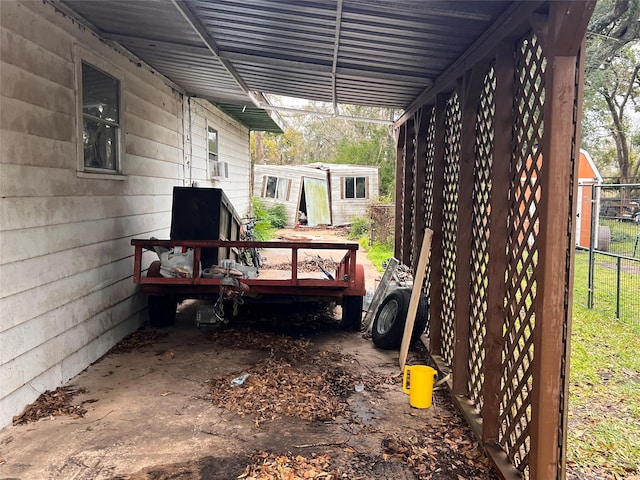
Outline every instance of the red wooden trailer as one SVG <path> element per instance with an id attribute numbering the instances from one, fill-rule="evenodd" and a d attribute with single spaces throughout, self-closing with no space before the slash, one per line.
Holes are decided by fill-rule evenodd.
<path id="1" fill-rule="evenodd" d="M 207 240 L 162 240 L 134 239 L 130 242 L 135 247 L 134 264 L 134 282 L 141 285 L 144 292 L 148 295 L 150 320 L 153 326 L 165 326 L 173 323 L 178 303 L 188 299 L 199 299 L 213 301 L 221 308 L 224 303 L 228 313 L 230 305 L 247 302 L 269 303 L 326 302 L 336 302 L 342 306 L 341 327 L 350 330 L 360 329 L 365 288 L 364 267 L 356 262 L 357 243 L 296 242 L 276 241 L 271 242 Z M 220 261 L 215 275 L 202 276 L 201 265 L 202 249 L 217 249 L 221 254 L 221 258 L 237 258 L 237 252 L 247 248 L 255 248 L 267 253 L 275 249 L 288 251 L 287 257 L 291 259 L 291 267 L 288 272 L 278 271 L 278 276 L 270 275 L 267 269 L 258 276 L 239 275 L 234 267 L 225 267 L 225 260 Z M 193 253 L 190 277 L 184 278 L 168 278 L 160 275 L 160 260 L 152 261 L 145 273 L 143 257 L 152 254 L 155 247 L 171 248 L 179 246 L 183 249 L 192 249 Z M 299 271 L 300 254 L 304 251 L 308 256 L 311 251 L 316 256 L 329 250 L 333 255 L 345 252 L 338 262 L 335 274 L 325 273 L 319 268 L 317 273 Z"/>

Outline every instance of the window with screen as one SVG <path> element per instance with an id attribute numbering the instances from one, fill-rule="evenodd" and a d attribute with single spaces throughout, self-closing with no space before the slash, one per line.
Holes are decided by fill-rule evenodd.
<path id="1" fill-rule="evenodd" d="M 367 198 L 366 191 L 366 177 L 344 177 L 344 198 L 351 199 L 363 199 Z"/>
<path id="2" fill-rule="evenodd" d="M 265 176 L 264 183 L 264 192 L 263 197 L 267 198 L 271 198 L 283 200 L 287 200 L 289 191 L 290 179 L 276 177 L 274 176 Z"/>
<path id="3" fill-rule="evenodd" d="M 82 134 L 85 170 L 116 172 L 120 171 L 119 147 L 120 139 L 120 81 L 96 68 L 82 61 L 82 104 L 83 126 Z"/>

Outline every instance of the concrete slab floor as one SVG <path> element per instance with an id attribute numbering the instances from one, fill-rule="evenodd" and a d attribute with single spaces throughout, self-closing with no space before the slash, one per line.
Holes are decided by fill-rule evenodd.
<path id="1" fill-rule="evenodd" d="M 329 455 L 332 468 L 348 479 L 494 478 L 445 476 L 416 477 L 408 465 L 386 453 L 385 442 L 390 438 L 412 439 L 424 434 L 419 429 L 430 426 L 446 430 L 455 414 L 447 396 L 437 391 L 431 409 L 413 409 L 402 390 L 397 351 L 381 351 L 359 333 L 339 331 L 336 320 L 326 318 L 289 324 L 289 318 L 298 314 L 286 309 L 278 314 L 284 321 L 263 324 L 264 310 L 251 313 L 229 328 L 217 331 L 200 330 L 194 326 L 196 304 L 187 302 L 180 309 L 176 325 L 166 330 L 167 335 L 156 343 L 127 353 L 108 354 L 69 383 L 87 391 L 74 398 L 74 405 L 85 401 L 86 414 L 82 419 L 60 416 L 5 428 L 0 433 L 0 479 L 144 480 L 177 479 L 183 480 L 233 479 L 242 474 L 256 452 L 269 452 L 278 455 Z M 212 390 L 215 380 L 222 378 L 225 385 L 237 375 L 274 356 L 273 340 L 265 347 L 254 343 L 263 336 L 280 336 L 283 332 L 305 345 L 304 359 L 290 362 L 296 372 L 318 372 L 317 365 L 330 369 L 334 360 L 350 383 L 340 399 L 347 406 L 332 419 L 308 420 L 282 415 L 258 423 L 256 414 L 239 415 L 244 397 L 228 410 L 213 403 Z M 238 333 L 252 337 L 253 343 L 246 346 L 226 340 L 218 341 L 224 335 Z M 411 351 L 409 364 L 425 363 L 424 352 Z M 364 391 L 355 391 L 359 379 L 367 379 Z M 245 389 L 247 402 L 253 401 L 249 390 Z M 294 351 L 274 353 L 286 356 Z M 251 478 L 279 478 L 271 475 Z"/>

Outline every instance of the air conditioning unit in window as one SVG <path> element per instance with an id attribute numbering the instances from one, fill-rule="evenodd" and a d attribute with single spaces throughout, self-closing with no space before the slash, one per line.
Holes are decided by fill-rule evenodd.
<path id="1" fill-rule="evenodd" d="M 225 179 L 229 178 L 228 169 L 228 162 L 216 161 L 209 161 L 209 174 L 211 179 Z"/>

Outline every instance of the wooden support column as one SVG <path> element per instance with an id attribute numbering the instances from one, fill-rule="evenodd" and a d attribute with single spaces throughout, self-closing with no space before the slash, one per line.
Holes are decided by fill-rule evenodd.
<path id="1" fill-rule="evenodd" d="M 567 321 L 564 334 L 564 341 L 566 345 L 565 358 L 563 364 L 563 372 L 562 376 L 564 383 L 563 387 L 561 429 L 562 434 L 561 441 L 564 447 L 560 455 L 561 459 L 560 471 L 558 476 L 561 480 L 566 478 L 566 451 L 568 428 L 568 409 L 571 348 L 571 341 L 572 323 L 575 256 L 569 253 L 570 268 L 567 289 Z M 580 148 L 580 141 L 583 104 L 586 39 L 583 40 L 580 52 L 576 83 L 578 88 L 576 95 L 576 120 L 574 126 L 574 166 L 572 205 L 574 209 L 569 216 L 571 220 L 576 219 L 575 205 L 578 194 L 578 175 Z M 571 245 L 575 244 L 576 232 L 576 222 L 573 221 L 571 227 Z"/>
<path id="2" fill-rule="evenodd" d="M 461 147 L 459 163 L 460 167 L 458 202 L 458 215 L 456 249 L 456 290 L 454 350 L 453 365 L 453 383 L 452 394 L 457 395 L 467 395 L 470 317 L 470 293 L 473 205 L 476 127 L 477 109 L 488 66 L 483 63 L 479 63 L 467 74 L 461 92 L 462 112 Z"/>
<path id="3" fill-rule="evenodd" d="M 415 240 L 412 237 L 412 229 L 413 215 L 412 211 L 413 203 L 412 197 L 413 179 L 412 168 L 415 161 L 415 146 L 414 142 L 415 136 L 415 120 L 411 119 L 406 122 L 405 162 L 404 171 L 403 222 L 402 251 L 402 257 L 401 262 L 410 267 L 412 262 L 411 256 L 412 250 L 412 242 Z"/>
<path id="4" fill-rule="evenodd" d="M 544 112 L 545 128 L 542 143 L 542 166 L 539 176 L 541 195 L 539 206 L 540 230 L 537 238 L 539 258 L 536 270 L 537 288 L 535 301 L 536 321 L 534 332 L 533 386 L 531 394 L 532 417 L 530 422 L 531 442 L 529 458 L 531 480 L 554 479 L 559 478 L 562 448 L 561 423 L 564 364 L 567 347 L 565 336 L 565 326 L 570 320 L 568 316 L 570 295 L 566 290 L 569 286 L 571 263 L 573 209 L 570 201 L 578 162 L 570 162 L 575 134 L 576 82 L 577 57 L 593 3 L 573 2 L 552 3 L 547 30 L 546 47 L 547 68 L 545 74 L 545 100 Z"/>
<path id="5" fill-rule="evenodd" d="M 395 258 L 401 261 L 401 254 L 403 233 L 402 228 L 403 224 L 402 219 L 404 209 L 403 200 L 404 172 L 404 151 L 406 139 L 406 122 L 399 127 L 397 132 L 396 147 L 396 177 L 395 200 L 395 226 L 394 249 L 394 254 Z"/>
<path id="6" fill-rule="evenodd" d="M 444 199 L 445 149 L 445 123 L 449 94 L 437 94 L 435 108 L 435 123 L 433 181 L 433 199 L 431 228 L 434 232 L 432 243 L 430 278 L 430 349 L 432 355 L 441 355 L 442 317 L 442 266 L 441 262 L 443 254 L 442 235 Z"/>
<path id="7" fill-rule="evenodd" d="M 416 112 L 416 126 L 417 132 L 416 137 L 415 162 L 415 173 L 413 187 L 415 193 L 414 200 L 414 229 L 413 254 L 414 264 L 411 269 L 416 269 L 420 253 L 420 247 L 423 241 L 425 229 L 425 200 L 423 196 L 425 185 L 426 156 L 427 144 L 426 138 L 429 121 L 429 110 L 423 107 Z"/>
<path id="8" fill-rule="evenodd" d="M 487 304 L 487 318 L 485 344 L 484 381 L 484 404 L 482 412 L 483 425 L 482 436 L 483 444 L 496 445 L 499 439 L 500 389 L 502 370 L 502 351 L 504 346 L 503 327 L 506 314 L 505 309 L 506 284 L 504 280 L 507 266 L 507 251 L 508 233 L 507 220 L 509 205 L 510 166 L 512 159 L 514 68 L 514 42 L 506 42 L 499 47 L 495 67 L 496 82 L 493 157 L 491 177 L 491 190 L 489 230 L 489 251 Z"/>

